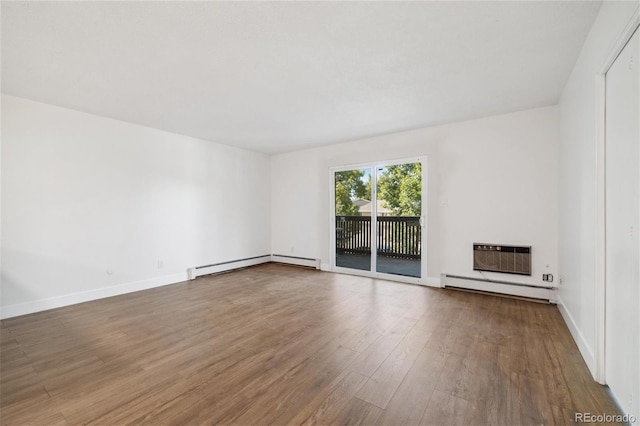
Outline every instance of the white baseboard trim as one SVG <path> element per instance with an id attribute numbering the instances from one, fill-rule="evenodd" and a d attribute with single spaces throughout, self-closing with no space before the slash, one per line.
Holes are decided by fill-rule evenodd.
<path id="1" fill-rule="evenodd" d="M 425 285 L 431 287 L 436 287 L 440 288 L 443 286 L 440 278 L 436 277 L 426 277 L 425 280 Z"/>
<path id="2" fill-rule="evenodd" d="M 514 296 L 546 300 L 552 303 L 556 302 L 556 289 L 549 287 L 540 287 L 536 286 L 505 282 L 485 280 L 442 274 L 441 281 L 443 287 L 452 287 Z"/>
<path id="3" fill-rule="evenodd" d="M 271 261 L 274 262 L 287 264 L 301 266 L 311 267 L 317 269 L 321 269 L 320 260 L 318 259 L 305 258 L 293 256 L 282 255 L 276 254 L 271 254 Z"/>
<path id="4" fill-rule="evenodd" d="M 65 295 L 6 306 L 0 308 L 0 318 L 4 319 L 71 305 L 115 296 L 172 284 L 180 282 L 187 281 L 187 273 L 178 273 L 159 277 L 90 290 Z"/>
<path id="5" fill-rule="evenodd" d="M 214 264 L 189 268 L 187 272 L 189 280 L 195 279 L 200 276 L 223 272 L 229 271 L 242 268 L 256 265 L 269 262 L 271 261 L 271 255 L 263 255 L 249 258 L 216 263 Z"/>
<path id="6" fill-rule="evenodd" d="M 559 295 L 557 297 L 557 305 L 560 312 L 585 362 L 593 377 L 595 378 L 595 356 L 593 351 L 577 326 L 571 314 L 566 307 Z"/>

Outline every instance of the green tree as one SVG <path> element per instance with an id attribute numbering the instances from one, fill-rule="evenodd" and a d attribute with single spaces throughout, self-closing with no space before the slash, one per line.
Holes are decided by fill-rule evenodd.
<path id="1" fill-rule="evenodd" d="M 352 216 L 359 215 L 358 206 L 353 203 L 353 198 L 362 198 L 367 197 L 367 188 L 365 184 L 362 180 L 364 176 L 364 171 L 360 170 L 349 170 L 335 173 L 335 191 L 336 215 L 341 216 Z"/>
<path id="2" fill-rule="evenodd" d="M 378 198 L 384 201 L 385 207 L 391 209 L 396 216 L 421 216 L 421 196 L 422 178 L 421 163 L 410 163 L 398 165 L 387 166 L 378 179 Z"/>

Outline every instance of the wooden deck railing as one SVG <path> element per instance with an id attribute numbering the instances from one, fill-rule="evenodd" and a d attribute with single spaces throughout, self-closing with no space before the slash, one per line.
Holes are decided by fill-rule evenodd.
<path id="1" fill-rule="evenodd" d="M 421 258 L 421 233 L 422 229 L 419 223 L 419 217 L 399 217 L 379 216 L 377 220 L 377 236 L 376 247 L 378 256 L 384 256 L 410 259 Z M 361 254 L 371 253 L 371 217 L 365 216 L 336 216 L 336 251 L 340 254 L 346 253 Z"/>

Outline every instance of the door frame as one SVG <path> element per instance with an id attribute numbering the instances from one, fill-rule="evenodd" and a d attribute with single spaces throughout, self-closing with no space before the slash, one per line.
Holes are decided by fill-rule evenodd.
<path id="1" fill-rule="evenodd" d="M 594 368 L 593 375 L 595 380 L 601 384 L 606 384 L 606 365 L 605 361 L 606 355 L 606 224 L 606 172 L 605 168 L 606 142 L 606 74 L 631 38 L 636 30 L 640 30 L 640 9 L 636 9 L 628 23 L 620 34 L 596 75 L 597 115 L 596 166 L 596 247 L 595 278 L 596 328 L 596 338 L 594 354 Z"/>
<path id="2" fill-rule="evenodd" d="M 335 166 L 329 168 L 329 208 L 330 234 L 329 247 L 330 271 L 340 273 L 388 280 L 421 285 L 427 285 L 427 245 L 428 223 L 428 161 L 426 155 L 425 156 L 411 157 Z M 377 199 L 377 167 L 420 162 L 422 170 L 421 210 L 423 221 L 421 236 L 421 278 L 376 272 L 376 266 L 377 256 L 374 238 L 371 244 L 372 267 L 371 271 L 358 270 L 336 266 L 336 240 L 335 217 L 335 173 L 341 171 L 370 168 L 372 175 L 372 190 L 371 197 L 373 201 Z M 372 202 L 372 233 L 377 231 L 377 203 Z"/>

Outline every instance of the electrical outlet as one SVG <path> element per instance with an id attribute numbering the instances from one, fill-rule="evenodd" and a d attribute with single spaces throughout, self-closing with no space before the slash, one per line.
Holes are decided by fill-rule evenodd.
<path id="1" fill-rule="evenodd" d="M 543 281 L 548 282 L 553 282 L 553 275 L 551 274 L 543 274 L 542 279 Z"/>
<path id="2" fill-rule="evenodd" d="M 164 265 L 163 260 L 159 259 L 157 262 L 157 268 L 159 269 L 163 268 Z"/>

